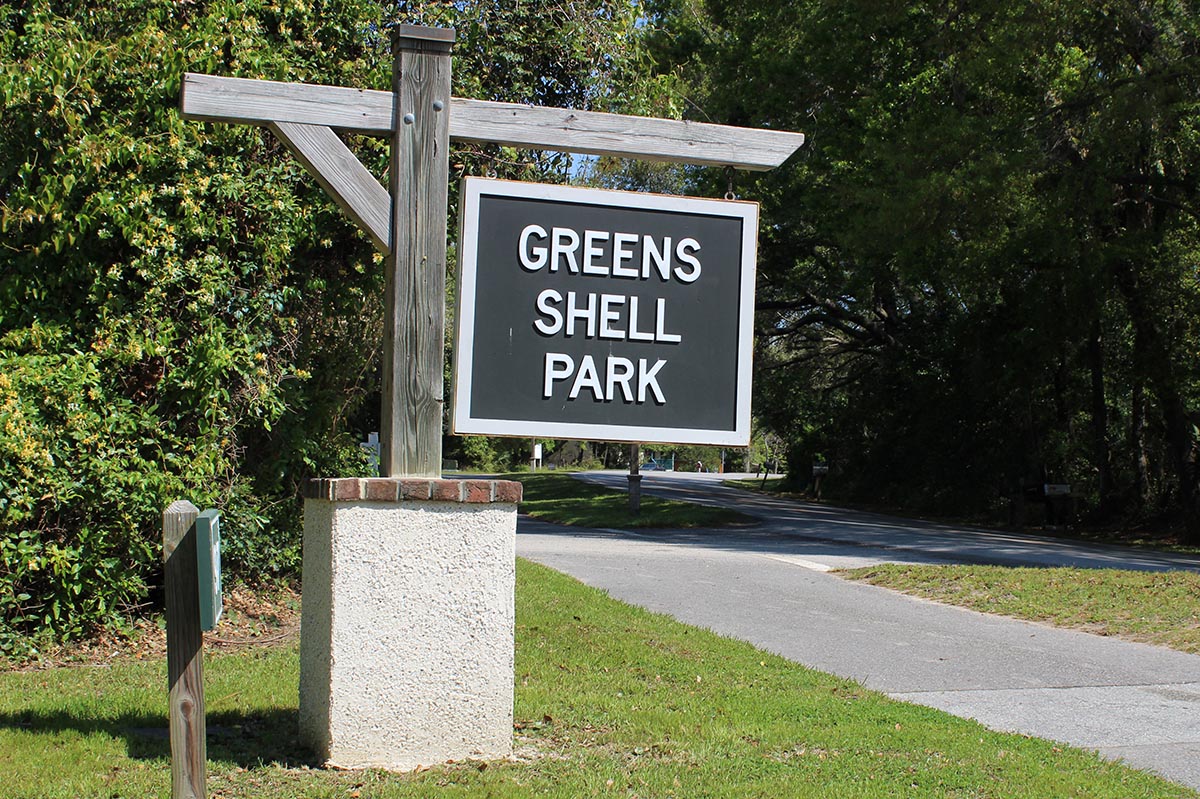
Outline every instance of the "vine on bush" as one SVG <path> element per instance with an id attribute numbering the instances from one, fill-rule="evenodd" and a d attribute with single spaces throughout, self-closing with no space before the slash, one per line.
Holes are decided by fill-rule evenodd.
<path id="1" fill-rule="evenodd" d="M 0 1 L 0 652 L 26 656 L 44 640 L 75 636 L 98 624 L 113 624 L 155 596 L 162 509 L 176 498 L 223 509 L 227 565 L 243 580 L 295 575 L 299 566 L 299 482 L 310 475 L 364 474 L 359 435 L 373 427 L 359 408 L 374 386 L 381 329 L 382 260 L 284 148 L 262 129 L 183 122 L 177 111 L 183 71 L 370 88 L 389 86 L 391 59 L 384 30 L 396 16 L 459 28 L 454 90 L 461 96 L 606 108 L 633 104 L 650 113 L 654 93 L 640 89 L 614 100 L 613 83 L 645 72 L 644 54 L 635 46 L 636 8 L 622 3 L 416 3 L 388 11 L 369 0 L 303 3 L 292 0 L 120 0 L 71 4 Z M 455 171 L 478 173 L 494 157 L 507 177 L 564 174 L 571 162 L 563 155 L 517 155 L 495 148 L 475 148 L 454 155 Z M 351 137 L 348 142 L 376 175 L 386 172 L 386 142 Z"/>

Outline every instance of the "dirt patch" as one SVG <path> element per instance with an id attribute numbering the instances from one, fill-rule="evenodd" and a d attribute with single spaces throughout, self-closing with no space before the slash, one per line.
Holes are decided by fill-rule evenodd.
<path id="1" fill-rule="evenodd" d="M 239 587 L 225 591 L 223 615 L 215 630 L 203 634 L 207 653 L 228 653 L 256 647 L 289 645 L 298 638 L 300 622 L 300 592 L 295 586 L 255 590 Z M 88 639 L 54 647 L 26 662 L 13 665 L 13 670 L 26 671 L 72 666 L 92 666 L 122 661 L 143 661 L 166 660 L 165 618 L 160 614 L 138 620 L 126 631 L 103 630 Z"/>

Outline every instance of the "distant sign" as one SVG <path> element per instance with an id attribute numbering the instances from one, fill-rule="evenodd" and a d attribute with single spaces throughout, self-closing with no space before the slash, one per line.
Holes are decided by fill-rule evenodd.
<path id="1" fill-rule="evenodd" d="M 213 509 L 207 509 L 199 514 L 196 519 L 197 571 L 201 628 L 207 631 L 215 629 L 223 610 L 223 596 L 221 580 L 220 543 L 220 511 Z"/>
<path id="2" fill-rule="evenodd" d="M 752 334 L 758 204 L 467 178 L 464 182 L 461 214 L 453 430 L 459 434 L 745 446 L 749 444 Z"/>

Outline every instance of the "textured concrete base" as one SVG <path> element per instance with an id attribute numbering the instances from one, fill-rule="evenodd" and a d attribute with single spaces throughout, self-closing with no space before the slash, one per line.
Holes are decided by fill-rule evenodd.
<path id="1" fill-rule="evenodd" d="M 449 760 L 507 757 L 512 747 L 513 657 L 516 506 L 511 485 L 481 481 L 428 481 L 431 491 L 416 499 L 415 481 L 359 480 L 357 493 L 347 481 L 313 481 L 306 492 L 300 692 L 301 739 L 328 765 L 346 768 L 379 768 L 402 771 Z M 388 481 L 396 486 L 387 502 L 372 499 L 385 494 Z"/>

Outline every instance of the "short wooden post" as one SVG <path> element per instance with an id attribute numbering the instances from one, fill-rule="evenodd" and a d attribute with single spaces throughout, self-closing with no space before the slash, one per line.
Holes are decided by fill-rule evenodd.
<path id="1" fill-rule="evenodd" d="M 442 435 L 446 237 L 451 64 L 451 50 L 455 37 L 454 30 L 401 25 L 393 31 L 393 69 L 394 121 L 389 184 L 392 199 L 391 246 L 386 266 L 385 326 L 380 475 L 440 477 Z"/>
<path id="2" fill-rule="evenodd" d="M 195 521 L 200 511 L 189 501 L 175 501 L 163 513 L 167 649 L 169 694 L 169 723 L 171 754 L 172 799 L 203 799 L 206 795 L 206 735 L 203 681 L 203 654 L 199 602 Z"/>
<path id="3" fill-rule="evenodd" d="M 640 444 L 630 444 L 630 472 L 628 477 L 629 491 L 629 507 L 632 514 L 636 515 L 640 514 L 641 479 L 640 470 Z"/>

